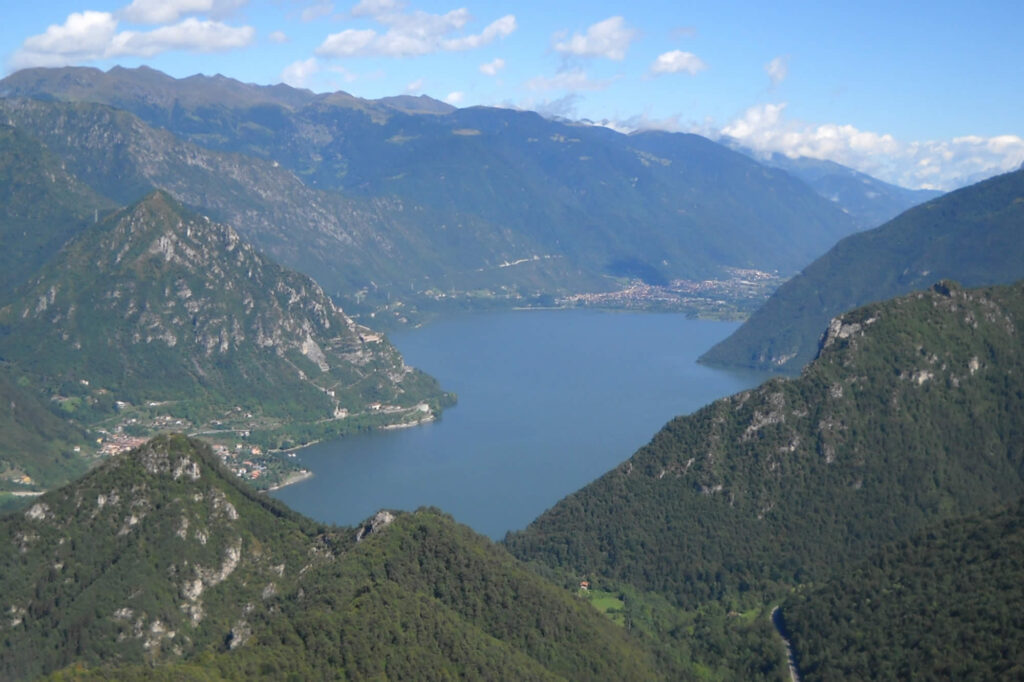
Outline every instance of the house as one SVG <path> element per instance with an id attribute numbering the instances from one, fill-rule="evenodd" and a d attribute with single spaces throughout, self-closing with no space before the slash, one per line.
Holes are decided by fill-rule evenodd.
<path id="1" fill-rule="evenodd" d="M 580 591 L 581 590 L 586 591 L 590 589 L 590 582 L 585 580 L 579 582 Z"/>

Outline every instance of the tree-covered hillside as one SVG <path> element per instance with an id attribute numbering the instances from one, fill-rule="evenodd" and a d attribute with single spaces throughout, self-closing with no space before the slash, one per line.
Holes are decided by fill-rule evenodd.
<path id="1" fill-rule="evenodd" d="M 1009 283 L 1024 276 L 1024 170 L 1019 170 L 955 191 L 910 210 L 879 228 L 847 237 L 782 286 L 741 327 L 702 356 L 701 361 L 716 365 L 739 366 L 795 373 L 815 356 L 821 335 L 831 318 L 855 307 L 896 296 L 925 287 L 941 278 L 950 278 L 968 286 Z"/>
<path id="2" fill-rule="evenodd" d="M 795 648 L 801 676 L 804 680 L 857 679 L 1020 679 L 1024 674 L 1024 505 L 1019 503 L 997 512 L 944 523 L 875 552 L 867 561 L 857 563 L 818 588 L 799 590 L 782 605 L 786 628 Z"/>
<path id="3" fill-rule="evenodd" d="M 1024 348 L 1024 284 L 968 291 L 946 282 L 930 290 L 849 312 L 831 325 L 821 354 L 799 379 L 769 381 L 757 389 L 717 401 L 692 415 L 673 420 L 628 461 L 553 507 L 522 532 L 511 534 L 505 542 L 516 556 L 574 574 L 595 576 L 659 594 L 689 610 L 714 601 L 738 610 L 771 603 L 796 585 L 826 578 L 886 542 L 903 538 L 927 525 L 1018 499 L 1024 492 Z"/>
<path id="4" fill-rule="evenodd" d="M 387 339 L 348 318 L 311 279 L 267 260 L 230 228 L 188 211 L 166 194 L 159 191 L 81 231 L 0 310 L 0 357 L 12 382 L 36 397 L 10 413 L 4 461 L 40 471 L 58 440 L 70 440 L 60 427 L 51 431 L 53 441 L 35 453 L 26 434 L 29 405 L 46 404 L 54 416 L 73 421 L 74 429 L 102 429 L 102 436 L 146 436 L 170 426 L 236 441 L 242 437 L 258 447 L 291 447 L 321 438 L 389 424 L 414 423 L 434 418 L 452 400 L 432 378 L 408 366 Z M 38 477 L 54 483 L 55 470 Z M 69 443 L 61 452 L 71 455 Z"/>
<path id="5" fill-rule="evenodd" d="M 78 231 L 115 207 L 112 202 L 96 194 L 88 186 L 66 171 L 59 158 L 36 140 L 18 129 L 7 125 L 0 125 L 0 305 L 8 301 L 17 287 L 23 284 Z"/>
<path id="6" fill-rule="evenodd" d="M 149 678 L 157 665 L 157 673 L 178 679 L 195 675 L 232 678 L 357 678 L 658 679 L 650 652 L 590 606 L 528 570 L 501 548 L 432 509 L 404 515 L 381 512 L 360 529 L 324 528 L 247 489 L 221 468 L 205 445 L 177 436 L 166 436 L 109 461 L 74 484 L 42 496 L 27 510 L 0 519 L 0 537 L 8 546 L 0 556 L 4 620 L 0 625 L 0 677 L 29 678 L 70 666 L 69 675 L 83 665 L 103 678 Z"/>

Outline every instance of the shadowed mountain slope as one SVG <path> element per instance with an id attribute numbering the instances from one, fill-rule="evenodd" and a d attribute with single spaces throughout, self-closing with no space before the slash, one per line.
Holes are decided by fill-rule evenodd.
<path id="1" fill-rule="evenodd" d="M 822 334 L 830 319 L 848 309 L 924 287 L 939 278 L 949 278 L 968 286 L 1005 283 L 1024 277 L 1024 171 L 1012 172 L 948 194 L 910 210 L 879 228 L 847 237 L 782 286 L 741 327 L 702 356 L 701 361 L 715 365 L 738 366 L 795 373 L 815 356 Z"/>

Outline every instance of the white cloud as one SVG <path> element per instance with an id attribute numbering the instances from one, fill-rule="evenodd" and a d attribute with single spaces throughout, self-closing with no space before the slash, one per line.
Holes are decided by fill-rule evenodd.
<path id="1" fill-rule="evenodd" d="M 693 75 L 707 68 L 706 64 L 698 57 L 692 53 L 679 50 L 675 50 L 659 55 L 650 67 L 650 73 L 654 75 L 660 75 L 684 72 Z"/>
<path id="2" fill-rule="evenodd" d="M 176 24 L 147 31 L 117 31 L 118 22 L 111 13 L 88 11 L 70 14 L 63 25 L 50 25 L 44 34 L 28 37 L 10 59 L 10 66 L 15 69 L 37 66 L 57 66 L 123 56 L 138 56 L 149 57 L 170 50 L 208 52 L 244 47 L 253 41 L 256 33 L 252 27 L 231 27 L 220 22 L 190 18 Z"/>
<path id="3" fill-rule="evenodd" d="M 626 53 L 631 43 L 637 36 L 638 32 L 626 25 L 624 18 L 620 16 L 614 16 L 590 26 L 584 35 L 577 33 L 567 40 L 559 41 L 560 36 L 556 35 L 554 49 L 561 53 L 587 57 L 603 57 L 613 60 L 620 61 L 625 58 Z"/>
<path id="4" fill-rule="evenodd" d="M 490 62 L 479 65 L 479 71 L 485 75 L 490 76 L 496 76 L 505 66 L 505 61 L 499 57 Z"/>
<path id="5" fill-rule="evenodd" d="M 317 54 L 325 56 L 344 57 L 357 55 L 375 40 L 377 33 L 371 29 L 360 30 L 354 29 L 347 29 L 338 33 L 329 35 L 322 45 L 316 50 Z"/>
<path id="6" fill-rule="evenodd" d="M 464 99 L 464 93 L 459 91 L 455 91 L 450 93 L 446 96 L 444 101 L 449 104 L 455 106 L 459 105 Z"/>
<path id="7" fill-rule="evenodd" d="M 289 42 L 288 36 L 282 31 L 278 30 L 271 32 L 268 36 L 268 38 L 271 42 L 281 44 Z"/>
<path id="8" fill-rule="evenodd" d="M 966 136 L 944 141 L 899 141 L 891 135 L 859 130 L 852 125 L 824 124 L 817 125 L 785 120 L 783 116 L 786 104 L 760 104 L 747 110 L 743 116 L 722 128 L 721 133 L 737 140 L 754 151 L 766 153 L 777 152 L 793 157 L 804 156 L 835 161 L 897 185 L 914 188 L 950 189 L 1017 168 L 1024 162 L 1024 139 L 1013 134 L 992 137 Z"/>
<path id="9" fill-rule="evenodd" d="M 135 0 L 119 12 L 119 17 L 126 22 L 140 24 L 166 24 L 174 22 L 187 15 L 194 14 L 208 15 L 217 18 L 222 18 L 228 16 L 237 9 L 247 4 L 248 0 Z"/>
<path id="10" fill-rule="evenodd" d="M 124 31 L 115 35 L 104 56 L 108 57 L 125 56 L 142 56 L 147 57 L 171 50 L 180 50 L 202 52 L 212 52 L 239 48 L 251 44 L 255 36 L 255 30 L 250 26 L 236 27 L 229 26 L 219 22 L 189 18 L 179 23 L 145 32 Z"/>
<path id="11" fill-rule="evenodd" d="M 452 35 L 464 28 L 472 18 L 464 7 L 441 15 L 419 11 L 402 13 L 403 6 L 392 2 L 378 2 L 362 2 L 352 10 L 354 15 L 371 16 L 388 29 L 381 34 L 373 29 L 348 29 L 328 36 L 316 51 L 318 55 L 327 57 L 382 56 L 398 57 L 417 56 L 447 51 L 460 51 L 478 48 L 511 34 L 517 27 L 515 15 L 507 15 L 492 22 L 479 33 L 462 36 Z"/>
<path id="12" fill-rule="evenodd" d="M 777 56 L 765 65 L 765 70 L 771 80 L 773 87 L 779 84 L 788 76 L 788 66 L 789 56 Z"/>
<path id="13" fill-rule="evenodd" d="M 591 80 L 583 69 L 573 69 L 559 73 L 552 77 L 538 76 L 527 81 L 526 86 L 530 90 L 543 92 L 544 91 L 561 90 L 573 92 L 580 91 L 596 91 L 603 90 L 610 86 L 616 79 Z"/>
<path id="14" fill-rule="evenodd" d="M 285 83 L 293 87 L 300 88 L 307 87 L 312 76 L 319 72 L 320 68 L 319 64 L 315 58 L 308 58 L 310 59 L 295 61 L 284 68 L 280 75 L 280 80 Z"/>
<path id="15" fill-rule="evenodd" d="M 410 83 L 406 86 L 405 91 L 408 94 L 415 94 L 421 92 L 423 88 L 424 84 L 424 79 L 420 78 Z"/>
<path id="16" fill-rule="evenodd" d="M 63 25 L 50 25 L 44 33 L 27 38 L 22 45 L 11 57 L 11 66 L 15 69 L 37 66 L 58 66 L 85 60 L 95 59 L 105 51 L 116 33 L 117 23 L 112 14 L 106 12 L 86 11 L 81 13 L 71 13 Z"/>
<path id="17" fill-rule="evenodd" d="M 303 9 L 300 15 L 300 19 L 304 22 L 310 22 L 329 15 L 334 11 L 334 5 L 330 2 L 319 2 Z"/>
<path id="18" fill-rule="evenodd" d="M 479 48 L 492 42 L 497 39 L 506 37 L 515 31 L 517 27 L 515 15 L 506 15 L 488 25 L 480 34 L 450 39 L 442 41 L 443 48 L 448 51 L 460 51 Z"/>

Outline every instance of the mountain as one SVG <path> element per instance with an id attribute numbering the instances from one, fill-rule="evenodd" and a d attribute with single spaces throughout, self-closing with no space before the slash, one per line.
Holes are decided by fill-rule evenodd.
<path id="1" fill-rule="evenodd" d="M 454 677 L 532 679 L 659 679 L 648 652 L 621 628 L 571 593 L 533 574 L 501 548 L 433 509 L 407 513 L 380 512 L 360 528 L 325 528 L 248 489 L 218 465 L 207 445 L 179 436 L 162 436 L 127 454 L 113 458 L 72 485 L 42 495 L 27 511 L 0 518 L 0 535 L 11 549 L 0 556 L 4 620 L 0 625 L 0 676 L 21 679 L 47 674 L 74 663 L 71 675 L 125 680 L 160 675 L 172 678 L 345 678 Z"/>
<path id="2" fill-rule="evenodd" d="M 740 328 L 701 357 L 701 361 L 712 365 L 739 366 L 795 373 L 815 356 L 822 333 L 830 319 L 854 307 L 906 293 L 945 277 L 969 286 L 1004 283 L 1024 277 L 1024 171 L 1015 171 L 956 191 L 912 209 L 879 228 L 847 237 L 780 287 Z"/>
<path id="3" fill-rule="evenodd" d="M 0 303 L 5 302 L 17 287 L 21 285 L 83 226 L 96 220 L 100 213 L 105 215 L 116 207 L 112 202 L 98 195 L 67 171 L 61 161 L 37 140 L 8 125 L 0 125 Z"/>
<path id="4" fill-rule="evenodd" d="M 345 316 L 311 279 L 272 263 L 239 238 L 231 228 L 188 211 L 165 193 L 159 191 L 81 232 L 34 277 L 18 299 L 0 310 L 0 358 L 16 366 L 32 385 L 86 425 L 115 417 L 122 426 L 136 425 L 150 407 L 164 407 L 182 423 L 232 431 L 225 423 L 247 418 L 246 431 L 278 432 L 277 444 L 301 442 L 370 425 L 414 421 L 431 417 L 446 399 L 433 379 L 405 365 L 396 350 L 383 338 Z"/>
<path id="5" fill-rule="evenodd" d="M 553 122 L 530 112 L 478 107 L 453 111 L 428 101 L 404 98 L 368 101 L 343 93 L 318 95 L 281 86 L 269 88 L 198 76 L 178 81 L 148 69 L 68 69 L 29 69 L 0 81 L 4 113 L 22 130 L 37 137 L 73 165 L 79 177 L 95 178 L 101 195 L 160 186 L 184 203 L 235 225 L 245 237 L 287 265 L 305 271 L 346 302 L 411 303 L 421 306 L 485 305 L 532 300 L 540 295 L 612 290 L 637 277 L 653 283 L 684 279 L 727 278 L 728 267 L 793 272 L 858 227 L 848 215 L 795 178 L 698 136 L 644 133 L 629 137 L 601 127 Z M 157 127 L 174 135 L 180 150 L 167 156 L 126 138 L 156 140 Z M 96 130 L 87 122 L 101 116 L 85 112 L 87 102 L 116 108 Z M 302 185 L 294 200 L 274 186 L 280 176 L 288 186 Z M 268 196 L 274 197 L 277 220 L 260 218 Z M 310 225 L 305 207 L 310 196 L 317 200 L 317 222 Z M 214 166 L 230 170 L 206 184 Z M 340 258 L 346 267 L 329 268 L 332 258 Z"/>
<path id="6" fill-rule="evenodd" d="M 76 447 L 80 452 L 89 439 L 86 430 L 62 418 L 51 409 L 37 392 L 31 389 L 29 380 L 9 366 L 1 366 L 0 371 L 0 404 L 7 407 L 0 411 L 0 488 L 0 511 L 25 500 L 9 493 L 26 493 L 54 486 L 81 475 L 87 468 L 86 461 L 75 453 Z"/>
<path id="7" fill-rule="evenodd" d="M 1019 503 L 995 513 L 950 521 L 883 548 L 821 586 L 795 593 L 782 605 L 785 626 L 796 650 L 801 680 L 888 678 L 893 679 L 1015 679 L 1024 674 L 1024 579 L 1020 557 L 1024 556 L 1024 506 Z"/>
<path id="8" fill-rule="evenodd" d="M 1024 494 L 1024 349 L 1024 283 L 968 291 L 946 281 L 929 290 L 857 309 L 836 319 L 817 358 L 798 379 L 772 379 L 759 388 L 716 401 L 693 414 L 674 419 L 630 459 L 544 513 L 524 530 L 505 537 L 511 553 L 561 575 L 587 576 L 635 597 L 626 603 L 626 617 L 641 618 L 660 602 L 674 605 L 680 625 L 663 627 L 661 636 L 672 646 L 691 646 L 684 633 L 694 633 L 693 615 L 729 611 L 738 622 L 745 612 L 768 623 L 768 609 L 798 586 L 820 582 L 840 574 L 886 543 L 902 540 L 936 523 L 1015 502 Z"/>
<path id="9" fill-rule="evenodd" d="M 888 183 L 832 161 L 807 157 L 790 157 L 781 153 L 761 154 L 742 147 L 730 140 L 724 140 L 725 144 L 731 148 L 746 154 L 766 165 L 783 170 L 800 179 L 852 217 L 861 229 L 873 228 L 889 221 L 910 208 L 941 196 L 943 192 L 935 190 L 913 190 Z"/>

